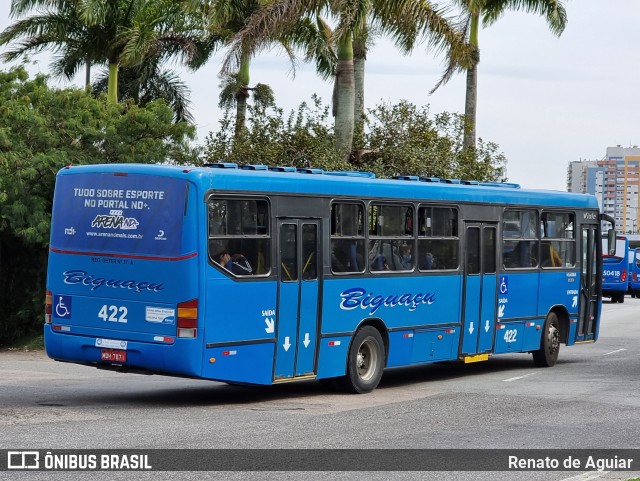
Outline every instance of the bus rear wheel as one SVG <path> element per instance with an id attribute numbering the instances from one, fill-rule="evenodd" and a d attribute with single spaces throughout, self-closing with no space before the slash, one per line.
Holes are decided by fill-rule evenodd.
<path id="1" fill-rule="evenodd" d="M 558 358 L 560 347 L 560 334 L 558 316 L 553 312 L 548 315 L 544 325 L 543 336 L 540 349 L 532 352 L 534 363 L 537 367 L 550 367 L 554 366 Z"/>
<path id="2" fill-rule="evenodd" d="M 343 390 L 353 393 L 367 393 L 376 388 L 380 381 L 385 363 L 385 350 L 382 338 L 378 330 L 371 326 L 365 326 L 358 330 L 351 344 L 348 355 L 346 375 L 338 380 L 339 385 Z"/>

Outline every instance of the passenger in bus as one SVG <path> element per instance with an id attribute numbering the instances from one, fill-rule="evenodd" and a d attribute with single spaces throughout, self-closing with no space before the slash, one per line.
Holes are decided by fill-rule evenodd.
<path id="1" fill-rule="evenodd" d="M 227 270 L 237 275 L 249 275 L 253 274 L 253 270 L 250 264 L 243 254 L 237 254 L 231 255 L 228 250 L 223 250 L 218 256 L 218 263 Z"/>
<path id="2" fill-rule="evenodd" d="M 390 270 L 386 257 L 380 254 L 377 254 L 371 262 L 371 270 L 374 271 L 383 271 Z"/>
<path id="3" fill-rule="evenodd" d="M 385 270 L 390 270 L 397 271 L 405 269 L 402 261 L 402 257 L 400 247 L 398 242 L 392 241 L 386 241 L 386 240 L 382 242 L 382 254 L 386 261 L 387 266 Z"/>
<path id="4" fill-rule="evenodd" d="M 419 266 L 420 270 L 430 270 L 434 268 L 434 257 L 432 253 L 431 252 L 427 252 L 423 258 Z"/>
<path id="5" fill-rule="evenodd" d="M 219 253 L 217 257 L 218 261 L 217 261 L 219 265 L 220 265 L 231 272 L 232 264 L 231 256 L 229 252 L 230 251 L 224 250 L 223 250 L 223 251 Z"/>
<path id="6" fill-rule="evenodd" d="M 403 244 L 400 248 L 401 262 L 403 270 L 413 270 L 412 248 L 411 244 Z"/>
<path id="7" fill-rule="evenodd" d="M 244 255 L 240 254 L 235 254 L 231 256 L 232 262 L 232 266 L 231 270 L 234 274 L 239 275 L 249 275 L 253 274 L 253 270 L 250 264 Z"/>
<path id="8" fill-rule="evenodd" d="M 371 271 L 381 271 L 390 270 L 386 257 L 383 253 L 383 248 L 382 244 L 380 240 L 376 240 L 370 247 L 368 256 L 369 258 L 369 263 Z"/>

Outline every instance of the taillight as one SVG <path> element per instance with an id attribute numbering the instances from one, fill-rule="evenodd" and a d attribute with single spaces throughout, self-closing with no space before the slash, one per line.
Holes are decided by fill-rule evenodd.
<path id="1" fill-rule="evenodd" d="M 626 269 L 624 269 L 622 270 L 621 281 L 624 282 L 627 280 L 627 273 Z"/>
<path id="2" fill-rule="evenodd" d="M 52 295 L 51 291 L 47 290 L 46 292 L 45 303 L 45 324 L 51 324 L 52 322 Z"/>
<path id="3" fill-rule="evenodd" d="M 198 306 L 198 299 L 192 299 L 192 300 L 184 302 L 178 304 L 177 333 L 177 337 L 188 338 L 195 338 L 197 334 Z"/>

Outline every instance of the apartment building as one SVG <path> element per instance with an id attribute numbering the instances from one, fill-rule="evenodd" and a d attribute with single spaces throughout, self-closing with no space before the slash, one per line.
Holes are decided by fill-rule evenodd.
<path id="1" fill-rule="evenodd" d="M 570 162 L 567 173 L 567 190 L 571 192 L 580 192 L 594 194 L 598 199 L 602 212 L 611 216 L 615 219 L 617 233 L 634 234 L 640 232 L 640 226 L 638 216 L 640 208 L 640 199 L 638 192 L 640 169 L 640 148 L 636 146 L 630 147 L 607 147 L 606 157 L 602 160 Z"/>

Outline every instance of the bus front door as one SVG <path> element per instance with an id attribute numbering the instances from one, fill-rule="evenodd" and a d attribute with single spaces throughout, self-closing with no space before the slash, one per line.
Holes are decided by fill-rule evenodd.
<path id="1" fill-rule="evenodd" d="M 463 357 L 490 352 L 492 348 L 495 329 L 496 283 L 496 225 L 477 222 L 466 222 L 465 227 L 465 261 L 464 284 L 464 311 L 463 334 L 461 353 Z"/>
<path id="2" fill-rule="evenodd" d="M 580 303 L 578 323 L 576 337 L 576 341 L 587 341 L 594 340 L 596 328 L 596 320 L 598 317 L 598 293 L 600 289 L 600 279 L 598 275 L 597 263 L 601 257 L 597 250 L 599 246 L 599 241 L 597 238 L 597 226 L 593 225 L 584 225 L 582 228 L 581 256 L 582 256 L 580 285 Z"/>
<path id="3" fill-rule="evenodd" d="M 305 376 L 312 376 L 315 372 L 315 364 L 318 324 L 319 276 L 321 263 L 319 243 L 320 237 L 320 221 L 312 219 L 279 219 L 278 224 L 278 277 L 279 281 L 276 326 L 276 354 L 274 380 L 282 380 Z"/>

